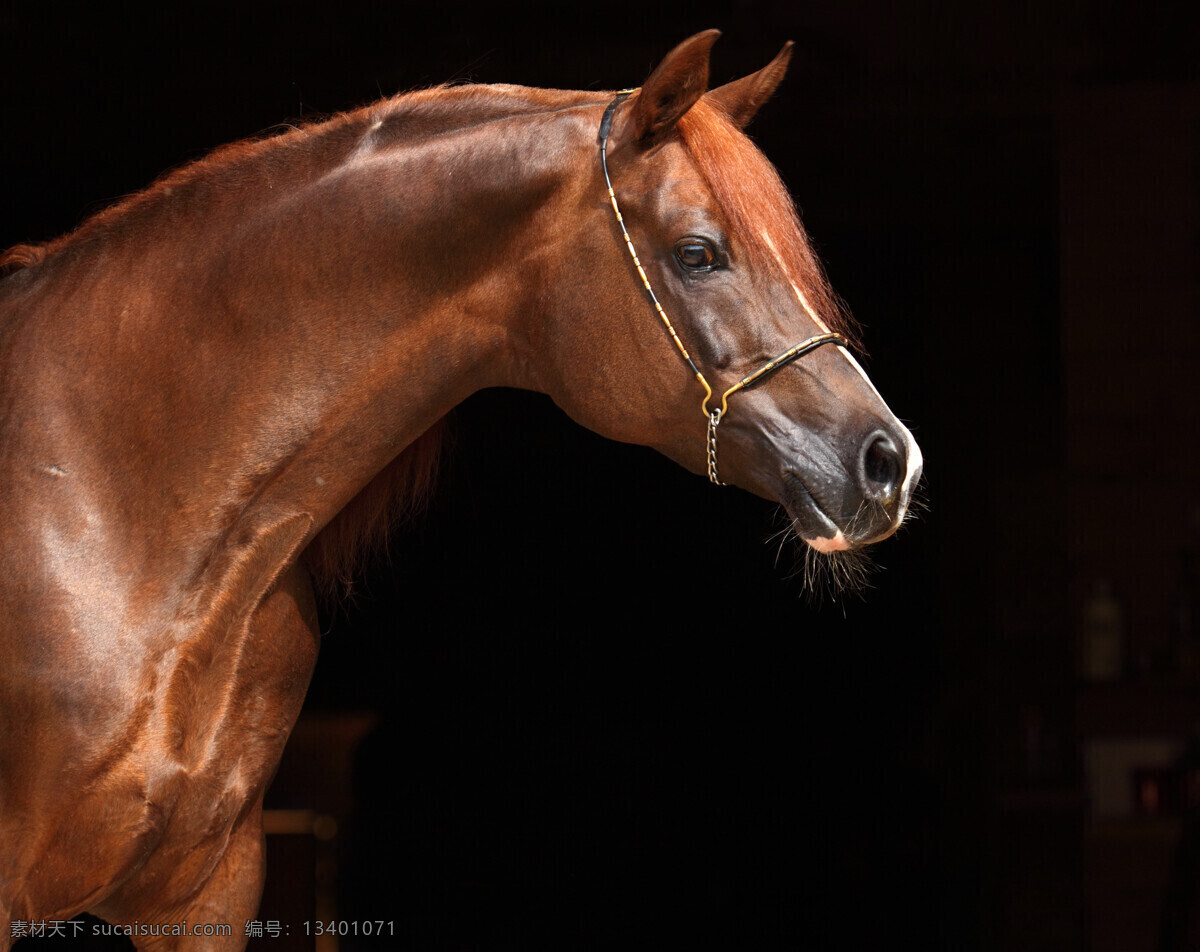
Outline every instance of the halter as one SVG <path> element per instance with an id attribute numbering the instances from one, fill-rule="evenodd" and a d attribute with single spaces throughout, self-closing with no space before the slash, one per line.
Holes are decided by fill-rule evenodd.
<path id="1" fill-rule="evenodd" d="M 722 394 L 720 408 L 708 408 L 714 393 L 711 386 L 694 362 L 654 293 L 633 245 L 618 205 L 607 167 L 607 144 L 616 107 L 638 89 L 627 89 L 619 92 L 605 110 L 599 129 L 600 158 L 610 201 L 627 247 L 650 300 L 683 358 L 705 391 L 701 409 L 707 421 L 707 451 L 708 475 L 711 482 L 717 485 L 725 485 L 718 476 L 717 459 L 717 428 L 727 412 L 729 396 L 739 391 L 750 388 L 787 364 L 828 343 L 847 346 L 848 340 L 838 333 L 827 333 L 810 337 L 782 353 L 736 383 Z"/>

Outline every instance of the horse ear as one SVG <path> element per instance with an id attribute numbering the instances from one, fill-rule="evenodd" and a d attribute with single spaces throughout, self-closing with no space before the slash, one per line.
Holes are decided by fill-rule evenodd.
<path id="1" fill-rule="evenodd" d="M 717 88 L 708 94 L 708 98 L 723 110 L 738 127 L 744 128 L 752 119 L 759 109 L 773 93 L 783 78 L 790 60 L 794 43 L 788 41 L 777 56 L 764 68 L 750 75 Z"/>
<path id="2" fill-rule="evenodd" d="M 650 145 L 662 138 L 707 90 L 710 49 L 721 33 L 717 30 L 708 30 L 690 37 L 669 53 L 644 83 L 638 95 L 634 98 L 631 115 L 634 137 L 641 145 Z"/>

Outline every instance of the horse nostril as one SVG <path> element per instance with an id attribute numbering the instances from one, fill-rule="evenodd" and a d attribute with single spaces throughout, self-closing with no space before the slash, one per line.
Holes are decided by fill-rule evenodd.
<path id="1" fill-rule="evenodd" d="M 860 474 L 861 488 L 867 497 L 881 502 L 888 507 L 894 504 L 896 495 L 900 487 L 903 470 L 903 466 L 900 454 L 892 440 L 885 434 L 877 432 L 871 435 L 865 443 L 860 460 Z"/>

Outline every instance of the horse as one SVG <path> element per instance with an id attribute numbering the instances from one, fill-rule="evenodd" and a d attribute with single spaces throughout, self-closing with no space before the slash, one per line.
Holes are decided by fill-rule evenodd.
<path id="1" fill-rule="evenodd" d="M 437 463 L 441 419 L 474 391 L 502 385 L 547 393 L 572 419 L 608 438 L 653 447 L 689 470 L 781 503 L 798 537 L 825 559 L 887 538 L 903 523 L 922 465 L 921 451 L 854 359 L 855 328 L 832 292 L 776 171 L 742 131 L 785 75 L 790 43 L 761 71 L 709 90 L 709 56 L 718 31 L 705 31 L 671 50 L 639 89 L 599 93 L 464 84 L 416 91 L 281 134 L 222 148 L 87 220 L 72 233 L 40 246 L 17 246 L 0 257 L 0 619 L 0 910 L 10 923 L 69 919 L 85 910 L 114 923 L 141 923 L 132 938 L 140 949 L 242 948 L 265 881 L 262 798 L 302 705 L 319 649 L 315 588 L 339 586 L 372 538 L 428 490 Z M 150 923 L 235 923 L 227 936 L 153 934 Z"/>

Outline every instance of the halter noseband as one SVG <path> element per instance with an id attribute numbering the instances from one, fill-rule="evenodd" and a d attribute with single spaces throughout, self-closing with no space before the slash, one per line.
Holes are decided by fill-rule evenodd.
<path id="1" fill-rule="evenodd" d="M 722 394 L 720 407 L 709 409 L 709 402 L 714 396 L 713 389 L 691 357 L 653 291 L 645 271 L 634 248 L 618 205 L 607 167 L 607 144 L 616 107 L 638 89 L 628 89 L 618 92 L 603 114 L 599 129 L 600 158 L 610 201 L 627 247 L 650 300 L 683 358 L 706 392 L 702 402 L 702 412 L 707 420 L 707 449 L 708 475 L 711 482 L 717 485 L 726 485 L 719 479 L 717 465 L 717 427 L 727 412 L 729 396 L 739 391 L 750 388 L 787 364 L 829 342 L 846 347 L 849 341 L 841 335 L 831 332 L 810 337 L 782 353 L 736 383 Z"/>

